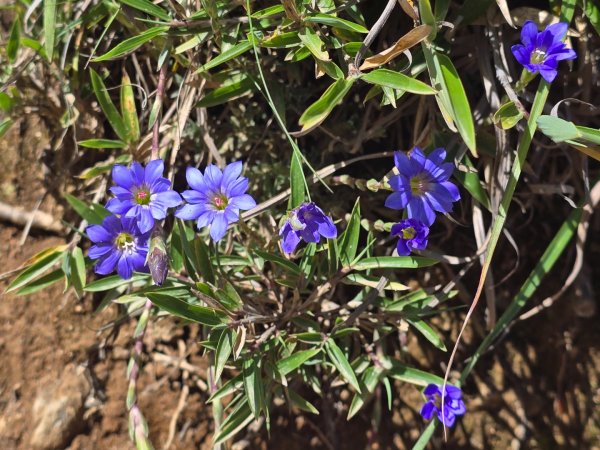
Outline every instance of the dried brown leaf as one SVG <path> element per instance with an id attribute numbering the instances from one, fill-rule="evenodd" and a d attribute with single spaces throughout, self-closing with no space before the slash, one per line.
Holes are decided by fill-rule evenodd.
<path id="1" fill-rule="evenodd" d="M 419 18 L 414 5 L 414 1 L 412 0 L 398 0 L 398 2 L 405 13 L 414 20 L 417 21 Z"/>
<path id="2" fill-rule="evenodd" d="M 390 61 L 400 54 L 424 40 L 432 32 L 432 27 L 428 25 L 419 25 L 411 30 L 403 36 L 391 47 L 381 52 L 366 59 L 360 67 L 360 70 L 366 70 L 378 67 Z"/>

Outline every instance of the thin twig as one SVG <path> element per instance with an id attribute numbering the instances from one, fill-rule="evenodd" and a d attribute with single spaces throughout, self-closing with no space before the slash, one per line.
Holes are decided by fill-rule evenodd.
<path id="1" fill-rule="evenodd" d="M 389 0 L 384 10 L 379 18 L 373 26 L 365 38 L 359 50 L 356 55 L 354 62 L 354 69 L 357 70 L 360 66 L 364 55 L 373 41 L 377 36 L 380 32 L 389 18 L 398 0 Z"/>
<path id="2" fill-rule="evenodd" d="M 156 101 L 160 103 L 159 109 L 162 109 L 162 100 L 164 95 L 167 67 L 168 61 L 164 61 L 160 69 L 158 82 L 157 86 L 156 97 Z M 155 160 L 159 158 L 159 132 L 161 120 L 157 116 L 153 125 L 153 131 L 151 147 L 151 160 Z M 156 113 L 160 116 L 160 111 Z"/>

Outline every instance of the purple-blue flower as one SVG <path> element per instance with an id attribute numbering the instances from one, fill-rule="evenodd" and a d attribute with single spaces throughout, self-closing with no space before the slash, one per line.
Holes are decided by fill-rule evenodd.
<path id="1" fill-rule="evenodd" d="M 162 160 L 158 159 L 150 162 L 145 168 L 137 162 L 133 162 L 130 169 L 122 165 L 114 165 L 112 172 L 112 177 L 116 185 L 109 190 L 116 196 L 107 203 L 106 208 L 114 214 L 120 214 L 126 217 L 135 218 L 140 232 L 145 233 L 153 228 L 155 220 L 161 220 L 166 217 L 168 208 L 180 205 L 182 201 L 180 195 L 170 188 L 171 184 L 168 179 L 162 177 L 164 165 Z"/>
<path id="2" fill-rule="evenodd" d="M 323 212 L 316 204 L 312 203 L 304 203 L 290 212 L 287 219 L 281 228 L 279 234 L 282 240 L 282 248 L 285 254 L 289 254 L 293 252 L 302 239 L 306 242 L 318 243 L 321 236 L 330 239 L 337 237 L 337 230 L 332 219 Z"/>
<path id="3" fill-rule="evenodd" d="M 249 210 L 256 206 L 255 200 L 249 195 L 245 193 L 248 188 L 248 179 L 240 176 L 243 166 L 242 161 L 237 161 L 226 166 L 222 172 L 216 165 L 209 165 L 205 170 L 203 175 L 197 168 L 187 167 L 186 178 L 191 189 L 185 191 L 181 194 L 187 203 L 175 212 L 176 217 L 186 220 L 197 220 L 198 229 L 210 225 L 210 235 L 214 241 L 219 241 L 225 234 L 229 224 L 237 222 L 239 218 L 240 210 Z"/>
<path id="4" fill-rule="evenodd" d="M 86 230 L 87 235 L 94 244 L 89 251 L 89 258 L 98 260 L 94 269 L 97 274 L 104 275 L 110 274 L 116 269 L 118 274 L 125 279 L 131 278 L 133 271 L 147 272 L 146 259 L 148 251 L 148 240 L 151 232 L 141 233 L 136 223 L 136 219 L 132 217 L 122 217 L 108 216 L 103 220 L 102 224 L 89 226 Z"/>
<path id="5" fill-rule="evenodd" d="M 535 74 L 539 72 L 544 79 L 549 83 L 553 81 L 557 75 L 558 62 L 561 60 L 568 60 L 577 58 L 574 50 L 567 48 L 563 41 L 568 29 L 568 24 L 561 22 L 554 24 L 548 26 L 545 30 L 538 32 L 537 26 L 531 21 L 527 21 L 523 26 L 521 33 L 521 38 L 522 44 L 513 45 L 511 49 L 513 54 L 519 63 L 525 67 L 528 71 Z"/>
<path id="6" fill-rule="evenodd" d="M 445 426 L 450 427 L 454 425 L 456 417 L 465 414 L 466 408 L 462 398 L 462 393 L 460 388 L 447 384 L 444 399 L 444 406 L 442 409 L 442 390 L 440 385 L 430 384 L 422 391 L 427 400 L 421 409 L 420 414 L 426 420 L 430 420 L 436 413 L 438 418 Z"/>
<path id="7" fill-rule="evenodd" d="M 391 231 L 391 236 L 398 236 L 399 238 L 397 245 L 398 254 L 402 256 L 408 256 L 413 249 L 422 250 L 426 248 L 428 241 L 429 228 L 417 219 L 406 219 L 392 226 Z"/>
<path id="8" fill-rule="evenodd" d="M 446 152 L 442 147 L 434 150 L 427 156 L 416 146 L 410 153 L 410 157 L 399 151 L 394 153 L 394 158 L 399 174 L 390 177 L 389 184 L 394 192 L 388 196 L 385 202 L 386 207 L 400 210 L 406 208 L 408 218 L 417 219 L 427 226 L 431 226 L 436 217 L 436 212 L 447 213 L 452 212 L 452 203 L 461 199 L 457 186 L 448 180 L 454 169 L 454 164 L 445 162 Z"/>

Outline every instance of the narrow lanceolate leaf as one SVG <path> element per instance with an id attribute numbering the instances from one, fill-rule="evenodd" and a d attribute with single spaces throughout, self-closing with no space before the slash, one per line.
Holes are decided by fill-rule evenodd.
<path id="1" fill-rule="evenodd" d="M 362 392 L 355 394 L 348 412 L 347 420 L 350 420 L 360 410 L 373 394 L 384 372 L 383 368 L 379 366 L 371 366 L 366 369 L 361 378 Z"/>
<path id="2" fill-rule="evenodd" d="M 352 79 L 338 79 L 328 88 L 318 100 L 306 109 L 299 119 L 299 123 L 302 127 L 302 131 L 305 132 L 313 129 L 322 123 L 329 115 L 333 110 L 343 99 L 350 89 L 355 80 Z"/>
<path id="3" fill-rule="evenodd" d="M 361 79 L 371 84 L 409 92 L 422 95 L 432 95 L 436 94 L 436 90 L 430 86 L 407 75 L 387 69 L 378 69 L 369 73 L 361 75 Z"/>
<path id="4" fill-rule="evenodd" d="M 113 275 L 106 277 L 101 278 L 91 283 L 87 284 L 83 291 L 88 292 L 102 292 L 106 291 L 123 286 L 141 281 L 150 279 L 149 275 L 143 274 L 134 274 L 131 278 L 126 280 L 122 278 L 118 275 Z"/>
<path id="5" fill-rule="evenodd" d="M 65 274 L 61 267 L 47 274 L 28 283 L 22 288 L 17 291 L 17 295 L 28 295 L 39 291 L 46 288 L 51 285 L 65 278 Z"/>
<path id="6" fill-rule="evenodd" d="M 78 296 L 81 296 L 83 293 L 83 289 L 86 284 L 86 269 L 85 260 L 81 248 L 75 247 L 71 255 L 71 270 L 70 279 L 72 285 L 76 291 Z"/>
<path id="7" fill-rule="evenodd" d="M 305 27 L 298 32 L 298 36 L 302 42 L 308 49 L 313 55 L 316 58 L 323 61 L 330 61 L 329 55 L 324 48 L 325 46 L 323 42 L 312 28 L 309 27 Z"/>
<path id="8" fill-rule="evenodd" d="M 112 214 L 107 210 L 101 205 L 92 203 L 91 206 L 73 196 L 67 193 L 66 192 L 63 196 L 80 216 L 90 224 L 98 224 L 102 223 L 103 219 Z"/>
<path id="9" fill-rule="evenodd" d="M 430 0 L 421 0 L 418 2 L 421 21 L 425 24 L 431 26 L 430 39 L 428 40 L 433 40 L 436 36 L 437 32 L 437 28 L 436 19 L 432 10 Z"/>
<path id="10" fill-rule="evenodd" d="M 382 65 L 387 63 L 425 39 L 431 32 L 431 26 L 424 24 L 425 25 L 420 25 L 412 29 L 398 40 L 394 45 L 377 54 L 365 59 L 365 60 L 360 67 L 360 70 L 368 70 Z"/>
<path id="11" fill-rule="evenodd" d="M 243 361 L 243 372 L 245 393 L 251 410 L 255 418 L 258 419 L 262 410 L 264 409 L 265 405 L 264 390 L 262 376 L 262 371 L 260 365 L 260 359 L 257 357 L 253 357 Z"/>
<path id="12" fill-rule="evenodd" d="M 218 66 L 237 57 L 241 55 L 252 48 L 253 46 L 251 42 L 246 40 L 235 45 L 211 60 L 201 67 L 197 72 L 203 72 Z"/>
<path id="13" fill-rule="evenodd" d="M 227 316 L 220 312 L 210 308 L 190 304 L 170 295 L 155 293 L 147 293 L 147 296 L 155 305 L 168 312 L 179 317 L 208 326 L 216 326 L 227 322 Z"/>
<path id="14" fill-rule="evenodd" d="M 343 352 L 333 339 L 328 339 L 325 344 L 326 351 L 331 361 L 344 379 L 358 392 L 360 393 L 361 389 L 353 369 Z"/>
<path id="15" fill-rule="evenodd" d="M 254 417 L 247 400 L 243 400 L 230 414 L 223 422 L 220 427 L 219 432 L 214 436 L 213 447 L 215 447 L 219 444 L 229 439 L 242 429 L 253 420 Z"/>
<path id="16" fill-rule="evenodd" d="M 77 144 L 83 147 L 95 149 L 107 149 L 120 148 L 124 148 L 128 145 L 126 143 L 119 140 L 103 139 L 90 139 L 86 140 L 80 141 Z"/>
<path id="17" fill-rule="evenodd" d="M 298 207 L 304 202 L 305 196 L 305 178 L 300 158 L 297 153 L 298 152 L 293 151 L 290 170 L 290 182 L 291 194 L 289 202 L 288 209 L 292 209 Z"/>
<path id="18" fill-rule="evenodd" d="M 120 96 L 121 111 L 124 123 L 127 130 L 127 143 L 137 143 L 140 137 L 140 131 L 138 117 L 133 90 L 130 79 L 126 71 L 123 71 L 122 82 Z"/>
<path id="19" fill-rule="evenodd" d="M 62 247 L 56 247 L 52 251 L 48 252 L 20 273 L 9 285 L 6 290 L 7 293 L 14 291 L 23 287 L 35 279 L 50 268 L 62 258 L 65 254 Z"/>
<path id="20" fill-rule="evenodd" d="M 20 21 L 17 19 L 15 19 L 11 29 L 8 42 L 6 46 L 6 54 L 10 63 L 12 63 L 16 59 L 17 53 L 19 47 L 20 39 Z"/>
<path id="21" fill-rule="evenodd" d="M 443 341 L 440 337 L 426 322 L 422 320 L 406 318 L 407 322 L 411 325 L 430 342 L 437 348 L 443 351 L 447 350 Z"/>
<path id="22" fill-rule="evenodd" d="M 563 142 L 569 140 L 574 140 L 582 136 L 581 135 L 577 128 L 573 123 L 554 116 L 547 115 L 543 115 L 538 118 L 537 123 L 538 128 L 547 136 L 555 142 Z"/>
<path id="23" fill-rule="evenodd" d="M 316 355 L 321 351 L 319 347 L 307 350 L 299 351 L 289 356 L 278 361 L 276 365 L 278 371 L 284 376 L 290 373 L 295 370 L 307 361 Z"/>
<path id="24" fill-rule="evenodd" d="M 131 7 L 155 17 L 165 21 L 169 21 L 171 19 L 167 11 L 156 5 L 149 0 L 120 0 L 120 2 Z"/>
<path id="25" fill-rule="evenodd" d="M 95 70 L 90 69 L 90 77 L 93 89 L 101 108 L 118 137 L 123 141 L 127 141 L 127 127 L 126 127 L 123 119 L 113 103 L 101 77 Z"/>
<path id="26" fill-rule="evenodd" d="M 423 43 L 422 47 L 424 52 L 430 76 L 433 85 L 439 92 L 436 98 L 443 116 L 450 128 L 458 131 L 467 146 L 473 155 L 477 157 L 475 130 L 470 106 L 461 80 L 452 62 L 447 56 L 439 54 L 431 47 L 427 43 Z"/>
<path id="27" fill-rule="evenodd" d="M 169 29 L 167 26 L 158 26 L 147 29 L 138 35 L 134 36 L 123 41 L 118 44 L 113 48 L 104 54 L 98 57 L 92 59 L 92 61 L 97 62 L 104 61 L 121 57 L 132 52 L 145 43 L 150 41 L 158 36 L 166 34 Z"/>
<path id="28" fill-rule="evenodd" d="M 332 15 L 326 14 L 314 14 L 304 19 L 305 23 L 306 22 L 316 23 L 326 25 L 337 28 L 346 30 L 365 34 L 369 31 L 361 25 L 340 18 Z"/>
<path id="29" fill-rule="evenodd" d="M 319 415 L 319 411 L 312 404 L 302 397 L 295 391 L 288 387 L 287 391 L 288 391 L 290 401 L 293 405 L 302 410 L 314 414 Z"/>
<path id="30" fill-rule="evenodd" d="M 412 450 L 424 450 L 432 437 L 438 423 L 438 420 L 432 420 L 428 425 L 419 438 L 412 448 Z"/>
<path id="31" fill-rule="evenodd" d="M 0 121 L 0 138 L 4 136 L 4 135 L 10 128 L 14 122 L 11 118 L 8 117 Z"/>
<path id="32" fill-rule="evenodd" d="M 207 93 L 197 104 L 198 107 L 209 107 L 219 105 L 247 94 L 251 92 L 254 84 L 249 77 L 244 77 L 241 79 L 227 83 Z"/>
<path id="33" fill-rule="evenodd" d="M 45 49 L 48 60 L 51 62 L 54 51 L 54 47 L 56 28 L 56 0 L 44 0 L 44 10 L 43 25 L 44 29 Z"/>
<path id="34" fill-rule="evenodd" d="M 227 329 L 222 332 L 217 345 L 217 349 L 215 355 L 215 368 L 214 383 L 218 382 L 222 373 L 224 367 L 232 353 L 233 345 L 236 339 L 236 331 L 231 329 Z"/>
<path id="35" fill-rule="evenodd" d="M 341 237 L 339 248 L 339 253 L 342 264 L 348 265 L 353 261 L 356 256 L 360 234 L 361 225 L 360 224 L 360 198 L 357 198 L 351 214 L 350 220 L 346 229 Z"/>
<path id="36" fill-rule="evenodd" d="M 370 257 L 361 260 L 352 266 L 353 269 L 357 271 L 381 268 L 394 268 L 398 269 L 427 267 L 436 264 L 437 261 L 433 259 L 424 257 L 408 256 L 403 256 L 395 257 L 391 256 L 389 257 Z"/>
<path id="37" fill-rule="evenodd" d="M 405 365 L 395 360 L 390 360 L 386 358 L 384 363 L 388 363 L 391 365 L 388 369 L 388 375 L 395 379 L 403 381 L 420 386 L 426 386 L 431 383 L 438 384 L 443 384 L 443 378 Z"/>

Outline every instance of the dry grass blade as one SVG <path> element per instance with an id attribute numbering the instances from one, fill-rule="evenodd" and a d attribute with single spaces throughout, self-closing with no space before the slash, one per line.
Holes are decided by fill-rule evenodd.
<path id="1" fill-rule="evenodd" d="M 426 24 L 415 27 L 403 36 L 391 47 L 375 55 L 365 59 L 365 60 L 359 69 L 364 70 L 375 68 L 387 63 L 407 50 L 423 41 L 432 31 L 432 27 Z"/>

